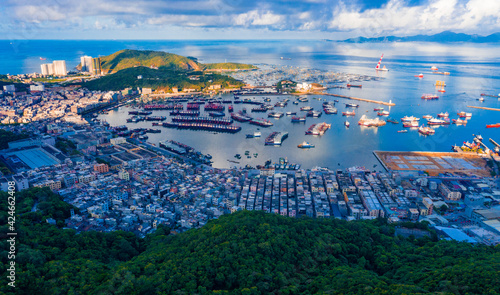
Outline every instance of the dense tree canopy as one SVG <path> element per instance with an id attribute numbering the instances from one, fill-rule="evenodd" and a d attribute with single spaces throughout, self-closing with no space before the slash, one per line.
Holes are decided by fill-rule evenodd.
<path id="1" fill-rule="evenodd" d="M 39 219 L 27 218 L 27 211 L 30 207 L 26 200 L 37 198 L 38 202 L 49 199 L 39 214 L 45 216 L 69 209 L 57 207 L 58 197 L 46 190 L 20 192 L 20 221 L 17 266 L 17 287 L 15 292 L 21 294 L 259 294 L 421 294 L 425 293 L 448 294 L 500 294 L 500 248 L 439 240 L 434 236 L 421 239 L 394 237 L 395 227 L 384 220 L 347 222 L 335 219 L 294 219 L 266 213 L 246 211 L 224 216 L 209 222 L 204 227 L 169 236 L 169 228 L 162 227 L 142 240 L 129 233 L 119 231 L 110 233 L 88 232 L 77 234 L 73 231 L 52 226 Z M 0 292 L 13 291 L 2 282 Z M 5 252 L 1 254 L 2 264 L 7 263 Z M 7 249 L 3 239 L 1 249 Z M 33 195 L 46 195 L 42 199 Z"/>

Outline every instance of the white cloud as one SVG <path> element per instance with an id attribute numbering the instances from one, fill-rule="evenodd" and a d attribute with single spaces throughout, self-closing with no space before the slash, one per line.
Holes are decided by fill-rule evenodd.
<path id="1" fill-rule="evenodd" d="M 254 25 L 258 26 L 261 25 L 271 25 L 276 24 L 282 20 L 282 17 L 269 11 L 263 12 L 255 10 L 237 15 L 234 19 L 236 25 L 245 26 Z"/>

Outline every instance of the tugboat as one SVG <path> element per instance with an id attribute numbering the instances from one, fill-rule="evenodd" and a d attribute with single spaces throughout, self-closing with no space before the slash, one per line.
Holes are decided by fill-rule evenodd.
<path id="1" fill-rule="evenodd" d="M 304 142 L 298 145 L 297 147 L 300 148 L 304 149 L 313 148 L 316 146 L 312 144 L 311 144 L 308 142 L 304 141 Z"/>

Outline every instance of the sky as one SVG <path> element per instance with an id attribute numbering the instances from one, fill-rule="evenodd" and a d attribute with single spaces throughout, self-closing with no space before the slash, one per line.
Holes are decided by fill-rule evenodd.
<path id="1" fill-rule="evenodd" d="M 340 40 L 353 37 L 407 36 L 418 34 L 433 34 L 448 30 L 459 33 L 486 35 L 500 31 L 500 0 L 358 0 L 348 1 L 324 0 L 109 0 L 0 0 L 0 39 L 20 39 L 327 39 Z"/>

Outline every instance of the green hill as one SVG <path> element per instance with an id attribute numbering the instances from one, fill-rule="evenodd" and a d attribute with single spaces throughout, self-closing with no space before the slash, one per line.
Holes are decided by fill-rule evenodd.
<path id="1" fill-rule="evenodd" d="M 211 85 L 219 84 L 223 87 L 239 87 L 245 84 L 233 78 L 215 73 L 189 72 L 182 70 L 176 70 L 171 68 L 163 67 L 156 69 L 141 66 L 137 67 L 127 68 L 119 71 L 113 74 L 108 75 L 87 82 L 81 83 L 82 87 L 92 90 L 117 91 L 130 87 L 134 88 L 141 87 L 168 90 L 175 86 L 180 90 L 187 88 L 199 91 Z M 195 75 L 198 80 L 192 80 L 188 78 Z M 141 80 L 137 76 L 142 76 Z"/>
<path id="2" fill-rule="evenodd" d="M 124 49 L 107 56 L 101 57 L 101 67 L 105 73 L 113 73 L 123 69 L 140 66 L 149 67 L 164 67 L 181 69 L 191 71 L 195 71 L 207 69 L 231 70 L 242 69 L 255 69 L 256 67 L 252 65 L 236 63 L 224 63 L 202 64 L 197 62 L 196 58 L 180 56 L 180 55 L 160 51 L 136 50 Z"/>
<path id="3" fill-rule="evenodd" d="M 172 68 L 177 68 L 187 70 L 199 70 L 201 69 L 198 63 L 186 57 L 170 53 L 155 51 L 147 51 L 124 49 L 107 56 L 101 57 L 101 66 L 104 71 L 109 73 L 118 71 L 124 69 L 138 66 L 153 67 L 159 67 L 164 66 Z"/>
<path id="4" fill-rule="evenodd" d="M 18 251 L 16 259 L 16 290 L 6 285 L 6 250 L 2 252 L 2 261 L 0 293 L 42 294 L 425 294 L 500 294 L 500 248 L 447 241 L 437 241 L 436 237 L 421 239 L 394 237 L 395 227 L 382 220 L 349 222 L 333 219 L 294 219 L 256 211 L 244 211 L 209 221 L 206 226 L 175 235 L 168 235 L 169 229 L 161 226 L 155 233 L 141 240 L 131 234 L 117 231 L 109 233 L 87 232 L 76 234 L 73 230 L 57 228 L 46 223 L 45 218 L 51 216 L 60 222 L 67 217 L 69 208 L 63 207 L 59 197 L 46 188 L 17 192 L 17 207 Z M 0 209 L 1 233 L 7 232 L 6 193 L 0 192 L 2 203 Z M 39 203 L 37 212 L 29 212 L 35 202 Z M 3 250 L 8 248 L 6 238 L 0 242 Z"/>

